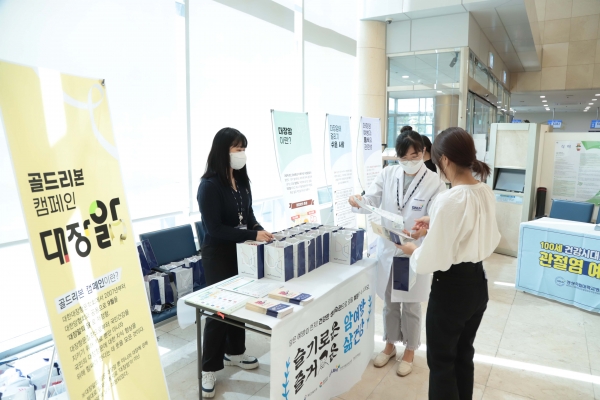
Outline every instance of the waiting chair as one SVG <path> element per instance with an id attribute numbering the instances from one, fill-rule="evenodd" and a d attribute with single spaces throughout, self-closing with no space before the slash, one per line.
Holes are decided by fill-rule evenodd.
<path id="1" fill-rule="evenodd" d="M 193 256 L 197 254 L 193 233 L 191 225 L 186 225 L 178 226 L 157 231 L 140 234 L 140 240 L 149 240 L 157 260 L 159 266 L 163 265 L 189 257 Z"/>
<path id="2" fill-rule="evenodd" d="M 578 202 L 562 200 L 553 200 L 549 217 L 551 218 L 590 223 L 591 221 L 594 205 L 590 203 Z"/>
<path id="3" fill-rule="evenodd" d="M 190 224 L 164 229 L 157 231 L 140 234 L 140 241 L 149 240 L 159 266 L 153 269 L 156 271 L 168 274 L 171 285 L 174 288 L 175 274 L 160 267 L 175 261 L 179 261 L 197 254 L 192 227 Z M 156 324 L 175 316 L 177 312 L 177 307 L 175 306 L 157 314 L 152 312 L 153 323 Z M 205 285 L 198 286 L 194 285 L 194 290 L 197 290 Z"/>

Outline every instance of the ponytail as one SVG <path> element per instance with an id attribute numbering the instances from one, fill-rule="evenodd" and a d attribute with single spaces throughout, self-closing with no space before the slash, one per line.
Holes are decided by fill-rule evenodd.
<path id="1" fill-rule="evenodd" d="M 481 161 L 476 159 L 477 160 L 474 160 L 471 166 L 471 171 L 475 173 L 475 175 L 479 177 L 481 182 L 485 182 L 487 179 L 491 172 L 490 167 L 485 163 Z"/>
<path id="2" fill-rule="evenodd" d="M 444 155 L 459 168 L 470 169 L 482 182 L 486 181 L 491 171 L 489 166 L 476 158 L 476 150 L 472 136 L 463 129 L 456 127 L 452 127 L 446 129 L 438 135 L 433 143 L 431 151 L 431 158 L 436 165 L 440 166 L 441 157 Z"/>

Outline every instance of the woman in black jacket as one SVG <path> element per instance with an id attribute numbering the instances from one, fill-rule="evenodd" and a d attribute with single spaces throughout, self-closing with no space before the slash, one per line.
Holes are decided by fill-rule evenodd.
<path id="1" fill-rule="evenodd" d="M 223 128 L 215 135 L 208 158 L 205 173 L 202 177 L 197 196 L 205 236 L 202 245 L 202 259 L 207 285 L 214 284 L 238 274 L 236 248 L 236 244 L 248 240 L 269 241 L 273 238 L 256 220 L 252 207 L 252 198 L 249 179 L 247 174 L 245 150 L 247 146 L 247 138 L 237 130 L 232 128 Z M 213 319 L 206 319 L 204 327 L 202 393 L 205 398 L 214 398 L 216 380 L 214 372 L 223 369 L 224 365 L 238 366 L 244 369 L 253 369 L 258 367 L 258 359 L 245 355 L 245 330 Z"/>

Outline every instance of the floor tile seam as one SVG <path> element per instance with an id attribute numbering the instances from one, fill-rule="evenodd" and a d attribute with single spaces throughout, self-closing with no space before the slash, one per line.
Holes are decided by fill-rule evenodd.
<path id="1" fill-rule="evenodd" d="M 564 326 L 559 326 L 555 323 L 548 325 L 541 325 L 533 323 L 520 321 L 514 321 L 514 317 L 513 319 L 514 323 L 525 325 L 532 327 L 539 328 L 545 328 L 549 326 L 552 327 L 559 327 L 568 330 L 570 334 L 571 333 L 575 334 L 582 337 L 581 333 L 573 329 Z M 509 320 L 511 319 L 510 314 L 507 320 L 507 325 Z M 584 336 L 585 334 L 585 327 L 584 329 Z"/>
<path id="2" fill-rule="evenodd" d="M 262 387 L 253 394 L 249 396 L 249 400 L 250 399 L 255 396 L 268 385 L 270 385 L 270 381 L 269 383 L 265 383 Z M 269 395 L 270 397 L 270 394 Z"/>
<path id="3" fill-rule="evenodd" d="M 182 349 L 192 343 L 194 343 L 194 350 L 192 350 L 188 352 L 184 352 L 183 354 L 179 355 L 181 359 L 181 357 L 189 356 L 195 352 L 197 353 L 197 349 L 196 340 L 192 340 L 194 341 L 189 341 L 185 344 L 175 349 L 170 349 L 169 353 L 166 353 L 162 356 L 160 356 L 161 362 L 162 364 L 163 359 L 167 359 L 172 357 L 172 354 L 168 354 L 171 352 L 176 352 Z M 170 365 L 174 363 L 174 362 L 170 364 L 168 365 Z"/>
<path id="4" fill-rule="evenodd" d="M 194 363 L 198 360 L 191 360 L 190 362 L 171 372 L 167 375 L 166 373 L 165 376 L 166 377 L 168 377 L 172 375 L 177 372 L 181 371 L 184 368 L 188 367 L 191 363 Z"/>
<path id="5" fill-rule="evenodd" d="M 502 350 L 511 352 L 515 352 L 535 358 L 546 358 L 527 352 L 521 351 L 517 351 L 499 346 L 496 353 L 495 358 L 501 358 L 506 359 L 512 361 L 520 362 L 528 364 L 532 364 L 555 369 L 560 369 L 576 373 L 580 373 L 584 374 L 587 373 L 591 375 L 591 366 L 586 366 L 581 364 L 575 363 L 570 363 L 570 365 L 576 365 L 580 367 L 586 371 L 582 372 L 575 370 L 553 366 L 547 365 L 540 363 L 530 362 L 515 360 L 511 358 L 501 357 L 498 356 L 499 351 Z M 530 372 L 540 375 L 545 375 L 538 372 L 532 371 L 525 371 Z M 510 368 L 510 370 L 519 370 L 518 368 L 506 367 L 504 368 Z M 552 360 L 551 358 L 547 358 L 548 360 Z M 495 363 L 493 366 L 497 366 Z"/>
<path id="6" fill-rule="evenodd" d="M 535 400 L 535 397 L 531 397 L 527 395 L 523 394 L 515 393 L 509 390 L 501 389 L 490 386 L 492 389 L 507 393 L 518 396 L 523 398 Z"/>
<path id="7" fill-rule="evenodd" d="M 492 389 L 497 390 L 514 395 L 529 399 L 536 399 L 534 398 L 520 393 L 516 393 L 507 389 L 503 387 L 496 387 L 489 385 L 486 384 L 486 388 L 488 387 Z M 493 364 L 492 369 L 490 372 L 490 377 L 491 377 L 493 369 L 493 368 L 497 366 Z M 488 381 L 489 383 L 489 378 Z M 485 395 L 485 390 L 484 393 Z"/>
<path id="8" fill-rule="evenodd" d="M 592 370 L 592 364 L 590 354 L 590 348 L 589 344 L 587 331 L 584 325 L 584 331 L 586 343 L 587 355 L 589 365 L 590 369 L 590 374 L 593 375 Z"/>

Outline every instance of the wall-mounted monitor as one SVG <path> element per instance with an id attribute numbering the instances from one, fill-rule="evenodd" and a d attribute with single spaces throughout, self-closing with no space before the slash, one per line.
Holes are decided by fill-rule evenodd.
<path id="1" fill-rule="evenodd" d="M 525 170 L 515 169 L 499 168 L 498 170 L 497 177 L 494 189 L 497 190 L 513 192 L 520 193 L 524 193 L 525 179 Z"/>

